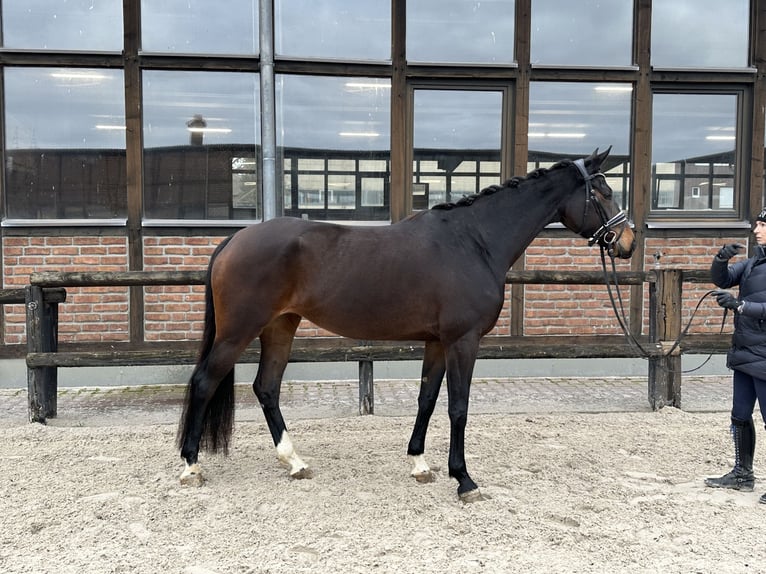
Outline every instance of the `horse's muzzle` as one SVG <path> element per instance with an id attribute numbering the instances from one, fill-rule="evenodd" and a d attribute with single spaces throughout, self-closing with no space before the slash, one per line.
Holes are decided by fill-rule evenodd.
<path id="1" fill-rule="evenodd" d="M 636 246 L 635 238 L 631 232 L 628 237 L 624 232 L 610 247 L 609 252 L 610 256 L 617 257 L 623 259 L 629 259 L 634 253 Z"/>

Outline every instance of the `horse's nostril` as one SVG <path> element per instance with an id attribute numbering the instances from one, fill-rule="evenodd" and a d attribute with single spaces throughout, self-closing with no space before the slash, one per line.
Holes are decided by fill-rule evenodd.
<path id="1" fill-rule="evenodd" d="M 621 258 L 627 259 L 631 257 L 635 250 L 636 244 L 635 240 L 633 240 L 630 245 L 629 248 L 625 249 L 620 246 L 619 253 Z"/>

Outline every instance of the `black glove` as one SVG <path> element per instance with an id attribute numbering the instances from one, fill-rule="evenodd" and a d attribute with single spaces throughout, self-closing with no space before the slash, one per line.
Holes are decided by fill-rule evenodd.
<path id="1" fill-rule="evenodd" d="M 724 308 L 729 309 L 736 310 L 740 306 L 741 302 L 734 297 L 729 291 L 721 290 L 715 290 L 714 293 L 718 305 Z"/>
<path id="2" fill-rule="evenodd" d="M 718 251 L 717 258 L 724 261 L 727 261 L 736 255 L 745 251 L 745 245 L 738 243 L 733 243 L 729 244 L 726 244 Z"/>

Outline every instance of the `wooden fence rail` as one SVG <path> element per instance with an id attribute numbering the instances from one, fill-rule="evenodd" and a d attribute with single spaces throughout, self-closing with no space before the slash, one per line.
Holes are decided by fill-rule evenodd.
<path id="1" fill-rule="evenodd" d="M 25 288 L 23 301 L 18 300 L 20 290 L 15 290 L 13 302 L 25 302 L 27 314 L 29 421 L 40 422 L 56 415 L 57 367 L 66 367 L 192 364 L 196 361 L 198 343 L 193 341 L 169 343 L 110 343 L 111 350 L 96 350 L 70 345 L 71 349 L 59 350 L 57 328 L 58 304 L 65 300 L 65 287 L 196 285 L 204 284 L 205 271 L 129 271 L 125 272 L 38 272 L 30 275 L 30 285 Z M 682 282 L 710 282 L 706 271 L 662 269 L 639 272 L 621 272 L 616 275 L 619 285 L 649 285 L 649 334 L 633 333 L 646 354 L 642 353 L 623 336 L 608 335 L 586 336 L 488 336 L 483 339 L 478 358 L 506 359 L 525 358 L 630 358 L 644 356 L 648 361 L 648 400 L 655 410 L 667 405 L 681 407 L 681 353 L 725 352 L 730 337 L 723 335 L 699 335 L 686 337 L 671 355 L 666 353 L 681 332 Z M 362 341 L 333 337 L 296 338 L 290 360 L 294 362 L 320 362 L 355 361 L 359 362 L 359 396 L 360 414 L 374 413 L 373 361 L 422 360 L 423 342 Z M 605 284 L 604 273 L 583 271 L 509 271 L 505 281 L 510 284 Z M 240 357 L 240 362 L 258 362 L 260 354 L 257 341 Z"/>

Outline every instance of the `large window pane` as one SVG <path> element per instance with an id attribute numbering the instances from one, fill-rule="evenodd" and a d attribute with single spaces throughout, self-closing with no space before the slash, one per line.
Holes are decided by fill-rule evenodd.
<path id="1" fill-rule="evenodd" d="M 612 155 L 628 156 L 630 140 L 631 99 L 632 89 L 630 84 L 618 83 L 530 82 L 529 144 L 530 154 L 542 152 L 562 159 L 575 158 L 589 154 L 597 147 L 603 149 L 612 145 Z"/>
<path id="2" fill-rule="evenodd" d="M 277 107 L 277 141 L 283 160 L 283 186 L 285 214 L 314 219 L 347 220 L 390 220 L 389 180 L 390 138 L 390 83 L 386 80 L 367 78 L 321 77 L 283 75 L 277 77 L 276 87 Z"/>
<path id="3" fill-rule="evenodd" d="M 413 182 L 411 191 L 413 195 L 413 210 L 425 209 L 439 203 L 456 201 L 464 196 L 473 194 L 492 184 L 500 184 L 500 166 L 503 93 L 499 91 L 441 90 L 419 89 L 414 92 L 414 125 Z"/>
<path id="4" fill-rule="evenodd" d="M 296 57 L 355 60 L 391 60 L 391 12 L 390 1 L 380 0 L 356 0 L 352 2 L 318 2 L 314 0 L 276 0 L 274 6 L 275 50 L 278 55 Z"/>
<path id="5" fill-rule="evenodd" d="M 2 0 L 3 46 L 9 48 L 21 49 L 119 51 L 123 49 L 122 0 L 71 0 L 64 2 L 45 0 Z"/>
<path id="6" fill-rule="evenodd" d="M 257 172 L 257 144 L 259 140 L 259 96 L 258 75 L 246 73 L 145 71 L 143 75 L 144 147 L 144 212 L 148 219 L 189 219 L 196 220 L 219 219 L 248 220 L 261 218 L 261 197 Z"/>
<path id="7" fill-rule="evenodd" d="M 6 217 L 13 219 L 79 219 L 120 218 L 126 215 L 125 125 L 123 76 L 121 71 L 100 69 L 32 68 L 6 68 L 4 74 L 5 89 L 6 199 Z"/>
<path id="8" fill-rule="evenodd" d="M 142 36 L 142 49 L 151 52 L 195 53 L 208 54 L 257 54 L 259 46 L 258 33 L 258 0 L 227 0 L 224 10 L 219 0 L 141 0 Z"/>
<path id="9" fill-rule="evenodd" d="M 529 169 L 545 166 L 562 159 L 574 159 L 588 155 L 596 148 L 603 150 L 611 146 L 610 163 L 613 167 L 606 172 L 617 201 L 624 209 L 628 209 L 629 153 L 630 147 L 631 101 L 632 88 L 630 84 L 616 83 L 532 82 L 530 86 L 529 141 Z"/>
<path id="10" fill-rule="evenodd" d="M 749 0 L 728 0 L 724 2 L 717 0 L 652 0 L 651 64 L 656 67 L 717 68 L 748 67 Z"/>
<path id="11" fill-rule="evenodd" d="M 421 0 L 407 3 L 407 57 L 408 61 L 467 63 L 510 63 L 514 61 L 515 0 L 466 1 L 462 0 Z"/>
<path id="12" fill-rule="evenodd" d="M 531 49 L 531 63 L 536 64 L 571 66 L 627 66 L 632 64 L 633 0 L 570 0 L 566 2 L 559 0 L 536 0 L 532 2 Z"/>
<path id="13" fill-rule="evenodd" d="M 652 208 L 657 212 L 676 214 L 691 211 L 732 215 L 737 205 L 737 198 L 735 194 L 737 102 L 737 96 L 733 94 L 675 94 L 662 93 L 653 95 L 652 154 L 653 184 L 652 189 Z"/>

